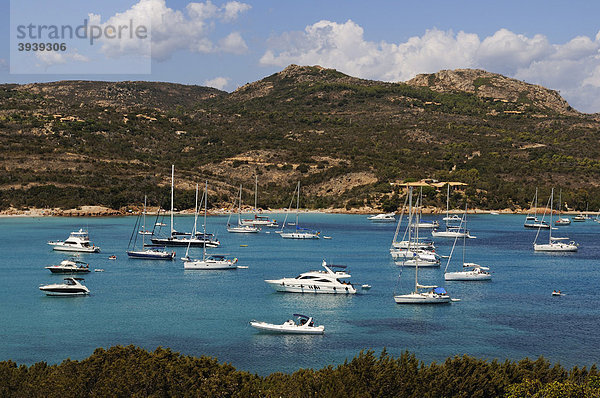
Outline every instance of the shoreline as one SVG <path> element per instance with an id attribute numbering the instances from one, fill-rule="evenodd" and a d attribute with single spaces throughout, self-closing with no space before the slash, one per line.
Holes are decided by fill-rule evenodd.
<path id="1" fill-rule="evenodd" d="M 0 218 L 33 217 L 31 218 L 44 217 L 104 217 L 127 216 L 136 216 L 141 214 L 141 210 L 125 209 L 112 209 L 101 206 L 82 206 L 77 209 L 43 208 L 43 209 L 35 208 L 24 210 L 12 208 L 0 211 Z M 370 208 L 347 209 L 343 208 L 327 208 L 325 209 L 299 209 L 299 213 L 344 214 L 365 215 L 365 216 L 384 213 L 383 211 Z M 507 209 L 499 210 L 471 209 L 466 212 L 469 214 L 484 214 L 497 213 L 498 215 L 511 214 L 524 215 L 532 212 L 531 209 L 519 209 L 515 210 Z M 208 216 L 236 214 L 235 210 L 222 208 L 208 211 Z M 421 212 L 425 215 L 442 215 L 446 213 L 445 209 L 435 208 L 426 208 Z M 258 211 L 258 214 L 280 214 L 289 212 L 287 208 L 271 209 Z M 597 216 L 600 212 L 589 212 L 565 211 L 560 214 L 571 216 L 581 214 Z M 193 215 L 194 211 L 191 209 L 173 212 L 176 215 Z M 251 209 L 242 210 L 242 215 L 251 215 L 255 213 Z M 461 214 L 464 212 L 459 209 L 449 210 L 449 214 Z M 157 208 L 148 209 L 148 214 L 155 215 L 158 210 Z M 542 215 L 543 210 L 537 213 Z M 401 212 L 395 212 L 397 216 Z M 295 213 L 293 209 L 290 213 Z M 553 214 L 558 215 L 556 211 Z"/>

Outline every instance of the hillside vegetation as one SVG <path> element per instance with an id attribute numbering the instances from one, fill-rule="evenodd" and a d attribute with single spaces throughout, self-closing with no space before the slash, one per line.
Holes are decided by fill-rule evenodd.
<path id="1" fill-rule="evenodd" d="M 211 88 L 152 82 L 108 82 L 74 81 L 20 85 L 0 85 L 0 208 L 51 207 L 72 208 L 88 204 L 117 208 L 139 203 L 147 193 L 152 204 L 166 203 L 171 163 L 176 167 L 177 208 L 192 208 L 194 183 L 209 179 L 211 205 L 220 206 L 232 202 L 237 185 L 244 184 L 244 203 L 251 203 L 254 175 L 258 175 L 261 207 L 287 207 L 296 181 L 302 182 L 302 206 L 314 208 L 373 208 L 393 210 L 403 203 L 398 183 L 428 178 L 444 181 L 459 181 L 470 184 L 464 193 L 452 199 L 457 208 L 466 195 L 470 208 L 503 209 L 528 207 L 536 186 L 541 189 L 540 197 L 547 196 L 551 186 L 562 188 L 562 202 L 574 210 L 600 209 L 600 126 L 598 116 L 582 114 L 571 108 L 557 92 L 480 70 L 441 71 L 435 74 L 421 75 L 405 83 L 389 83 L 358 79 L 330 69 L 292 65 L 282 71 L 228 93 Z M 445 207 L 445 193 L 427 188 L 425 204 Z"/>
<path id="2" fill-rule="evenodd" d="M 377 356 L 372 352 L 361 352 L 357 357 L 338 366 L 329 366 L 319 370 L 302 369 L 290 374 L 274 373 L 264 377 L 237 370 L 231 365 L 219 363 L 216 359 L 204 356 L 199 358 L 182 355 L 163 348 L 150 352 L 132 346 L 124 347 L 116 346 L 107 350 L 98 349 L 88 358 L 80 362 L 67 360 L 58 365 L 51 365 L 41 362 L 28 367 L 9 361 L 0 362 L 0 397 L 145 397 L 149 396 L 204 397 L 462 397 L 558 398 L 581 397 L 600 397 L 600 378 L 596 367 L 566 370 L 558 364 L 553 366 L 545 359 L 497 362 L 480 360 L 467 356 L 449 358 L 443 363 L 424 364 L 407 352 L 395 359 L 384 352 Z"/>

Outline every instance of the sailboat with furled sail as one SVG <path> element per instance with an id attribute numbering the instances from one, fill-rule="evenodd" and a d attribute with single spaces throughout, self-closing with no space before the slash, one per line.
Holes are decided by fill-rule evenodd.
<path id="1" fill-rule="evenodd" d="M 241 223 L 241 213 L 242 191 L 242 185 L 240 185 L 238 205 L 238 218 L 237 225 L 230 225 L 231 213 L 229 215 L 227 223 L 227 231 L 231 233 L 257 233 L 261 230 L 258 227 L 251 225 Z M 235 200 L 234 205 L 235 207 Z"/>
<path id="2" fill-rule="evenodd" d="M 186 250 L 185 256 L 182 259 L 184 263 L 184 270 L 216 270 L 237 269 L 237 258 L 231 259 L 226 258 L 224 255 L 211 255 L 207 256 L 206 249 L 206 245 L 203 246 L 203 254 L 202 259 L 193 259 L 189 257 L 189 251 L 191 244 L 189 244 Z M 206 181 L 203 198 L 202 200 L 204 204 L 204 217 L 203 228 L 205 233 L 205 231 L 207 212 L 207 201 L 208 199 L 207 194 L 208 190 Z M 196 187 L 196 198 L 195 221 L 195 226 L 197 221 L 198 209 L 197 199 L 198 195 L 198 187 Z"/>
<path id="3" fill-rule="evenodd" d="M 151 240 L 153 244 L 165 246 L 179 246 L 183 247 L 187 246 L 198 247 L 206 246 L 211 247 L 217 247 L 221 244 L 212 234 L 204 232 L 203 235 L 194 230 L 190 233 L 176 231 L 174 227 L 174 165 L 172 165 L 171 186 L 171 199 L 170 222 L 170 235 L 167 237 L 161 237 L 153 236 Z"/>
<path id="4" fill-rule="evenodd" d="M 257 206 L 258 200 L 257 201 L 258 193 L 258 184 L 257 175 L 255 175 L 255 193 L 254 210 L 255 214 L 253 219 L 241 219 L 239 223 L 242 225 L 250 225 L 256 227 L 268 227 L 275 228 L 279 226 L 275 219 L 271 220 L 268 216 L 258 214 L 259 210 Z"/>
<path id="5" fill-rule="evenodd" d="M 286 223 L 288 214 L 286 212 L 286 216 L 282 225 L 282 229 L 279 233 L 282 238 L 289 239 L 319 239 L 319 232 L 305 228 L 300 228 L 298 221 L 299 206 L 300 192 L 300 180 L 294 193 L 297 194 L 296 217 L 295 230 L 288 232 L 284 232 L 285 224 Z M 291 208 L 291 202 L 290 205 Z"/>
<path id="6" fill-rule="evenodd" d="M 415 266 L 415 286 L 413 291 L 407 294 L 395 295 L 393 300 L 398 304 L 437 304 L 450 303 L 452 299 L 443 287 L 439 287 L 435 285 L 425 285 L 419 284 L 418 280 L 419 260 L 417 255 Z M 412 210 L 412 187 L 409 187 L 409 215 Z"/>
<path id="7" fill-rule="evenodd" d="M 534 251 L 551 252 L 576 252 L 578 249 L 578 245 L 573 241 L 566 242 L 570 239 L 567 237 L 552 237 L 552 228 L 549 228 L 549 239 L 548 243 L 537 243 L 537 240 L 540 234 L 541 227 L 537 233 L 534 242 Z M 549 199 L 550 207 L 550 225 L 552 225 L 553 201 L 553 196 L 554 188 L 552 188 L 552 192 Z"/>
<path id="8" fill-rule="evenodd" d="M 157 260 L 173 260 L 175 256 L 175 252 L 168 252 L 164 250 L 164 246 L 156 245 L 145 245 L 145 232 L 142 236 L 142 246 L 140 250 L 135 250 L 135 247 L 137 240 L 138 233 L 137 232 L 140 218 L 138 216 L 129 244 L 131 246 L 133 237 L 133 243 L 132 250 L 127 250 L 128 257 L 134 259 Z M 144 206 L 142 218 L 143 222 L 142 229 L 145 230 L 146 220 L 147 197 L 145 195 L 144 200 Z"/>

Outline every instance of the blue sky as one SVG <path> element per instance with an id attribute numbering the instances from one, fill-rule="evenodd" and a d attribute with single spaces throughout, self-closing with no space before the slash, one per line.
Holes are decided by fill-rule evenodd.
<path id="1" fill-rule="evenodd" d="M 600 38 L 596 37 L 600 29 L 600 3 L 591 1 L 387 1 L 335 1 L 227 0 L 223 1 L 135 0 L 74 1 L 70 0 L 12 0 L 2 0 L 0 12 L 0 31 L 4 39 L 0 43 L 0 81 L 22 83 L 75 79 L 98 80 L 149 80 L 213 86 L 229 91 L 278 71 L 290 63 L 318 65 L 334 68 L 357 77 L 389 81 L 405 81 L 420 73 L 431 73 L 442 69 L 481 68 L 558 90 L 576 109 L 586 112 L 600 112 Z M 104 39 L 90 47 L 74 41 L 68 43 L 68 50 L 60 55 L 16 52 L 15 25 L 27 21 L 39 24 L 80 24 L 85 17 L 103 27 L 133 18 L 138 22 L 152 24 L 152 54 L 139 42 L 120 43 Z"/>

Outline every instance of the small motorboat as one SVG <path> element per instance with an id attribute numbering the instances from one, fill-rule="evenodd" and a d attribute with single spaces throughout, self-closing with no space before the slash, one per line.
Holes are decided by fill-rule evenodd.
<path id="1" fill-rule="evenodd" d="M 115 260 L 117 259 L 116 255 L 112 255 L 107 258 L 110 260 Z"/>
<path id="2" fill-rule="evenodd" d="M 70 259 L 61 261 L 61 263 L 57 265 L 52 265 L 44 268 L 49 270 L 53 273 L 89 273 L 90 271 L 89 264 L 77 260 Z"/>
<path id="3" fill-rule="evenodd" d="M 77 278 L 69 277 L 64 279 L 64 283 L 51 284 L 47 285 L 40 286 L 39 289 L 43 291 L 46 295 L 51 296 L 67 296 L 88 295 L 90 292 L 88 288 L 79 282 L 85 280 L 82 278 Z"/>
<path id="4" fill-rule="evenodd" d="M 555 290 L 552 292 L 552 296 L 563 296 L 566 294 L 564 293 L 563 293 L 559 290 Z"/>
<path id="5" fill-rule="evenodd" d="M 292 314 L 299 320 L 295 321 L 292 319 L 288 320 L 282 324 L 273 324 L 256 320 L 250 321 L 250 325 L 262 332 L 288 334 L 324 334 L 324 325 L 315 326 L 314 323 L 313 318 L 302 314 Z"/>

